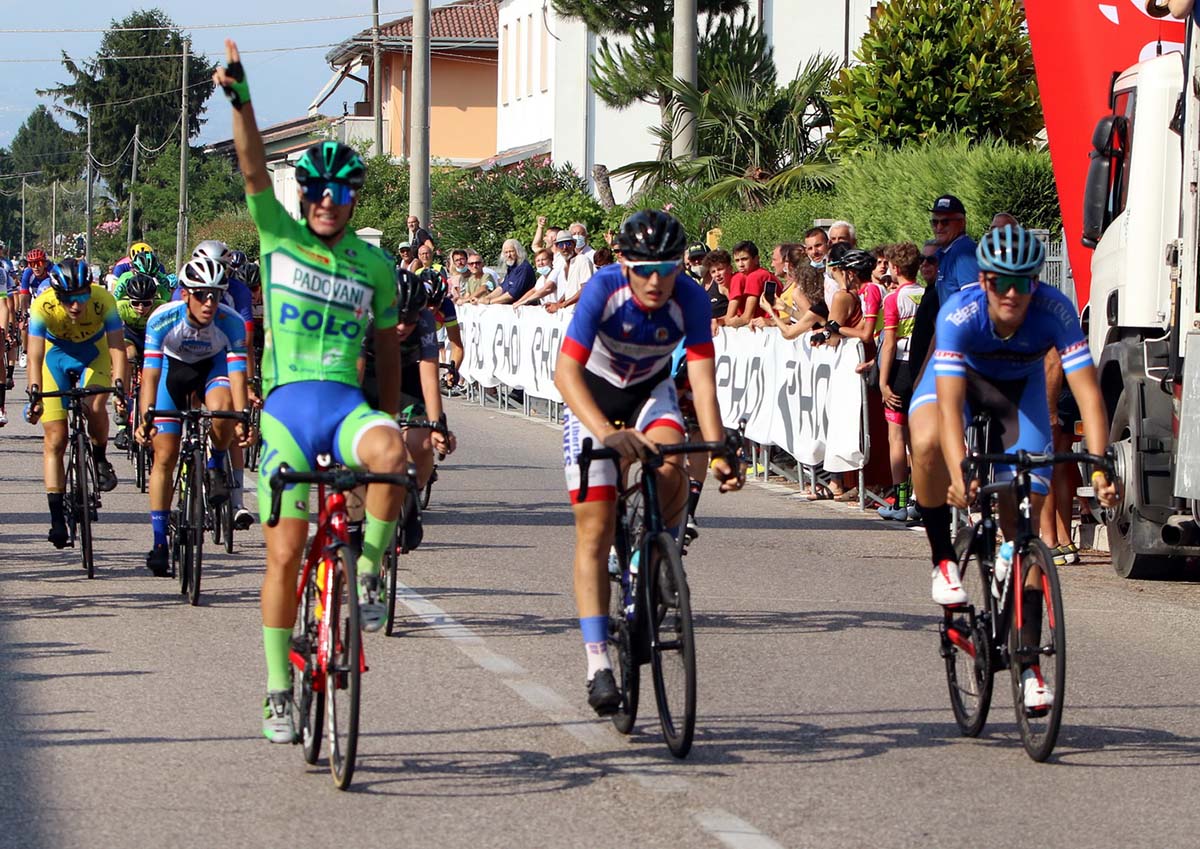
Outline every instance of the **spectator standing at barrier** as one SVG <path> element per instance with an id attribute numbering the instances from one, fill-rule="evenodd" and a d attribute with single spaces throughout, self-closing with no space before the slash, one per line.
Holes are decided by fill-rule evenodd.
<path id="1" fill-rule="evenodd" d="M 537 275 L 535 286 L 515 302 L 513 306 L 518 307 L 541 302 L 554 297 L 558 289 L 563 270 L 553 268 L 553 255 L 549 249 L 541 249 L 536 252 L 534 259 L 534 268 Z"/>
<path id="2" fill-rule="evenodd" d="M 543 215 L 539 215 L 536 220 L 537 226 L 531 245 L 532 250 L 535 252 L 535 258 L 538 251 L 545 249 L 550 249 L 557 234 L 559 228 L 552 226 L 547 226 L 547 217 Z"/>
<path id="3" fill-rule="evenodd" d="M 398 267 L 407 269 L 414 259 L 413 251 L 410 242 L 404 241 L 398 244 L 397 248 L 396 263 Z"/>
<path id="4" fill-rule="evenodd" d="M 703 277 L 708 280 L 704 288 L 709 297 L 713 318 L 712 332 L 715 337 L 718 331 L 718 327 L 724 325 L 729 305 L 729 286 L 732 276 L 732 259 L 727 251 L 716 249 L 707 253 L 703 261 Z"/>
<path id="5" fill-rule="evenodd" d="M 469 251 L 467 257 L 467 263 L 468 273 L 464 275 L 460 284 L 460 295 L 463 300 L 470 301 L 478 297 L 485 296 L 496 289 L 498 282 L 492 272 L 485 268 L 482 256 L 477 252 Z"/>
<path id="6" fill-rule="evenodd" d="M 467 251 L 461 248 L 452 250 L 449 272 L 449 295 L 456 304 L 461 300 L 461 292 L 462 282 L 469 270 L 467 266 Z"/>
<path id="7" fill-rule="evenodd" d="M 704 260 L 708 253 L 708 248 L 702 243 L 697 243 L 690 246 L 687 251 L 685 273 L 702 286 L 707 286 L 707 281 L 705 271 Z"/>
<path id="8" fill-rule="evenodd" d="M 575 251 L 575 255 L 586 257 L 591 261 L 594 250 L 589 243 L 588 238 L 588 232 L 586 226 L 581 222 L 575 221 L 568 228 L 568 232 L 574 241 Z"/>
<path id="9" fill-rule="evenodd" d="M 826 268 L 827 257 L 831 244 L 825 231 L 819 227 L 814 227 L 805 233 L 804 245 L 806 254 L 811 264 L 825 273 L 823 302 L 828 305 L 840 287 L 838 283 L 828 272 Z"/>
<path id="10" fill-rule="evenodd" d="M 614 263 L 614 258 L 613 251 L 607 247 L 602 247 L 593 253 L 593 260 L 596 269 Z"/>
<path id="11" fill-rule="evenodd" d="M 479 298 L 476 302 L 484 304 L 511 304 L 534 287 L 537 275 L 528 260 L 524 247 L 518 240 L 509 238 L 502 244 L 501 261 L 506 270 L 505 276 L 499 287 L 485 297 Z"/>
<path id="12" fill-rule="evenodd" d="M 856 231 L 854 227 L 849 221 L 839 220 L 831 224 L 828 231 L 828 240 L 831 247 L 836 244 L 845 244 L 852 248 L 857 247 L 857 240 Z"/>
<path id="13" fill-rule="evenodd" d="M 418 217 L 414 215 L 409 215 L 407 219 L 406 224 L 410 238 L 409 241 L 414 253 L 419 253 L 420 249 L 425 246 L 429 247 L 431 256 L 436 250 L 436 245 L 429 231 L 421 226 Z"/>
<path id="14" fill-rule="evenodd" d="M 936 281 L 938 264 L 937 251 L 938 246 L 936 240 L 929 239 L 925 242 L 921 252 L 920 285 L 926 288 L 934 285 Z"/>
<path id="15" fill-rule="evenodd" d="M 764 301 L 772 301 L 779 282 L 770 272 L 760 266 L 758 249 L 754 242 L 747 240 L 735 245 L 732 253 L 737 272 L 733 275 L 729 289 L 729 306 L 725 321 L 727 327 L 748 326 L 753 319 L 764 314 L 759 305 Z"/>
<path id="16" fill-rule="evenodd" d="M 547 306 L 547 310 L 552 313 L 560 309 L 571 307 L 578 302 L 584 286 L 596 272 L 592 259 L 594 252 L 590 247 L 586 253 L 579 247 L 581 235 L 560 232 L 558 246 L 567 263 L 558 288 L 558 301 Z"/>
<path id="17" fill-rule="evenodd" d="M 912 243 L 907 242 L 889 246 L 885 253 L 891 275 L 898 283 L 897 288 L 889 293 L 884 300 L 884 336 L 879 355 L 879 387 L 884 406 L 884 414 L 888 424 L 889 455 L 892 483 L 895 489 L 894 505 L 880 507 L 877 512 L 883 519 L 905 521 L 916 517 L 915 503 L 910 504 L 910 486 L 908 478 L 908 446 L 907 411 L 912 392 L 912 376 L 907 366 L 910 340 L 918 307 L 925 293 L 925 288 L 916 281 L 923 262 L 922 252 Z"/>
<path id="18" fill-rule="evenodd" d="M 999 229 L 1001 229 L 1006 226 L 1020 227 L 1021 225 L 1015 216 L 1008 212 L 998 212 L 993 217 L 989 226 L 989 231 Z"/>

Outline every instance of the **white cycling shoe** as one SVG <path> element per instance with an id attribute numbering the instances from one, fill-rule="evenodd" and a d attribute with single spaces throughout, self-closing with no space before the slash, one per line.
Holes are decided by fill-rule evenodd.
<path id="1" fill-rule="evenodd" d="M 957 563 L 948 559 L 940 562 L 932 571 L 932 598 L 935 603 L 944 606 L 956 606 L 966 604 L 968 599 L 966 592 L 962 589 Z"/>
<path id="2" fill-rule="evenodd" d="M 1042 677 L 1039 667 L 1033 666 L 1026 669 L 1022 674 L 1022 691 L 1023 703 L 1027 714 L 1036 715 L 1046 712 L 1052 705 L 1054 697 L 1052 689 L 1048 686 Z"/>

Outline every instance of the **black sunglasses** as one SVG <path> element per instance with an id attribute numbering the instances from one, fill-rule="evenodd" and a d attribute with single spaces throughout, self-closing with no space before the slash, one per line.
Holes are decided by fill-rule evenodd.
<path id="1" fill-rule="evenodd" d="M 152 299 L 131 299 L 130 304 L 135 307 L 146 307 L 151 306 L 156 302 Z"/>

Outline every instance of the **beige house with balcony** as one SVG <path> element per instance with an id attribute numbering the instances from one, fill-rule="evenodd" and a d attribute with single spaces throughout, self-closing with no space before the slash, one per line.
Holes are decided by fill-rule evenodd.
<path id="1" fill-rule="evenodd" d="M 463 0 L 431 9 L 430 157 L 458 165 L 470 165 L 496 154 L 499 0 Z M 412 20 L 410 15 L 381 25 L 382 71 L 382 94 L 385 154 L 404 159 L 410 152 L 412 53 Z M 310 114 L 315 114 L 343 83 L 349 81 L 361 86 L 361 99 L 343 116 L 332 120 L 335 137 L 348 142 L 374 139 L 371 81 L 372 41 L 369 28 L 333 48 L 325 57 L 336 73 L 310 106 Z"/>

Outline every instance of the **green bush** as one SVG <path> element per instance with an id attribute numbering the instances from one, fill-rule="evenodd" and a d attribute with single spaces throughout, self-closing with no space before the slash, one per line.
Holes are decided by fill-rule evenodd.
<path id="1" fill-rule="evenodd" d="M 231 249 L 242 250 L 252 258 L 258 258 L 260 249 L 257 229 L 246 208 L 242 207 L 236 211 L 220 215 L 209 221 L 192 228 L 190 235 L 193 245 L 207 239 L 215 239 L 225 242 Z M 356 226 L 369 226 L 361 223 Z"/>
<path id="2" fill-rule="evenodd" d="M 591 243 L 595 246 L 603 246 L 601 227 L 604 220 L 604 211 L 600 205 L 589 193 L 576 189 L 558 191 L 546 196 L 536 197 L 528 201 L 515 197 L 511 198 L 515 227 L 508 233 L 508 237 L 517 239 L 526 245 L 530 244 L 535 234 L 538 216 L 545 216 L 548 226 L 568 227 L 575 222 L 583 223 L 587 227 Z"/>
<path id="3" fill-rule="evenodd" d="M 807 192 L 785 198 L 760 210 L 733 210 L 726 213 L 719 222 L 721 232 L 720 247 L 729 251 L 737 243 L 746 240 L 753 241 L 763 253 L 769 252 L 776 244 L 803 241 L 803 233 L 812 226 L 815 219 L 829 217 L 833 198 L 827 192 Z"/>
<path id="4" fill-rule="evenodd" d="M 937 139 L 923 145 L 866 153 L 842 160 L 835 195 L 827 215 L 854 222 L 861 246 L 912 239 L 918 243 L 930 237 L 929 210 L 934 199 L 948 192 L 960 198 L 966 207 L 968 232 L 977 237 L 997 211 L 1010 211 L 1029 227 L 1045 227 L 1053 232 L 1061 228 L 1061 218 L 1048 154 L 1042 151 L 995 142 L 972 144 L 962 137 Z"/>

